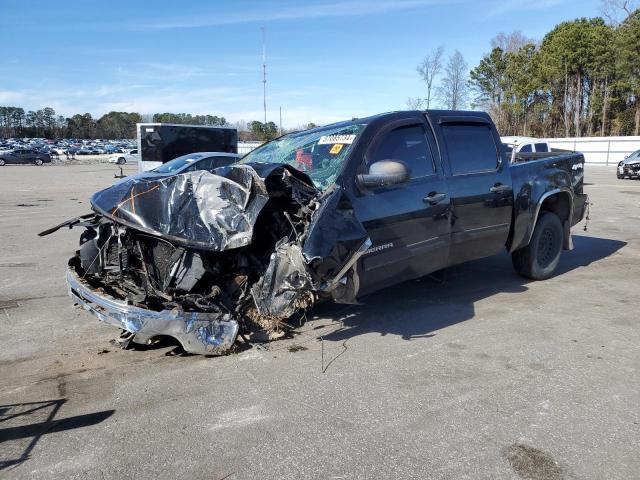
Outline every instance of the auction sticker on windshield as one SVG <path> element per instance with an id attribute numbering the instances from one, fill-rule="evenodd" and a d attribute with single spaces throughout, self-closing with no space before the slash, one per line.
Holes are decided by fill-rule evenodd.
<path id="1" fill-rule="evenodd" d="M 335 145 L 334 143 L 329 152 L 330 154 L 335 155 L 339 154 L 343 147 L 343 144 L 337 143 Z"/>
<path id="2" fill-rule="evenodd" d="M 357 136 L 353 134 L 336 134 L 334 135 L 328 135 L 320 137 L 317 143 L 318 145 L 329 144 L 352 144 Z"/>

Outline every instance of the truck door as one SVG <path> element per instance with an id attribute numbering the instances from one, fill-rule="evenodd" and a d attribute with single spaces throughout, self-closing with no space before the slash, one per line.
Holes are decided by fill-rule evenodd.
<path id="1" fill-rule="evenodd" d="M 444 117 L 439 118 L 442 151 L 448 171 L 448 183 L 452 206 L 450 265 L 495 254 L 504 248 L 509 234 L 513 205 L 511 178 L 508 164 L 503 157 L 498 137 L 489 120 L 482 117 Z"/>
<path id="2" fill-rule="evenodd" d="M 362 171 L 366 172 L 372 163 L 382 160 L 402 161 L 409 167 L 410 178 L 406 183 L 375 188 L 354 199 L 353 204 L 357 216 L 368 232 L 372 245 L 359 261 L 360 295 L 407 279 L 419 277 L 446 266 L 449 254 L 450 204 L 447 187 L 432 133 L 425 123 L 412 119 L 393 123 L 377 134 L 365 153 Z"/>

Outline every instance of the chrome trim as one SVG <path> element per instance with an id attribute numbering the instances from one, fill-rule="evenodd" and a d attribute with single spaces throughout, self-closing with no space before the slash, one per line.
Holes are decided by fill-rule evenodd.
<path id="1" fill-rule="evenodd" d="M 412 248 L 421 246 L 432 242 L 435 243 L 435 241 L 441 238 L 443 236 L 437 236 L 435 237 L 431 237 L 427 239 L 416 242 L 411 244 L 407 244 L 406 247 L 410 249 Z"/>
<path id="2" fill-rule="evenodd" d="M 134 333 L 133 342 L 141 344 L 149 343 L 156 336 L 171 336 L 180 342 L 185 351 L 196 354 L 217 355 L 227 352 L 235 342 L 239 329 L 239 324 L 228 314 L 175 311 L 154 311 L 130 305 L 125 302 L 97 292 L 78 276 L 73 270 L 69 269 L 66 274 L 66 279 L 72 300 L 101 321 L 108 324 Z"/>
<path id="3" fill-rule="evenodd" d="M 354 265 L 361 256 L 365 254 L 368 249 L 372 246 L 372 241 L 368 237 L 358 250 L 354 254 L 333 279 L 328 282 L 323 290 L 328 291 L 332 290 L 346 274 L 350 268 Z"/>

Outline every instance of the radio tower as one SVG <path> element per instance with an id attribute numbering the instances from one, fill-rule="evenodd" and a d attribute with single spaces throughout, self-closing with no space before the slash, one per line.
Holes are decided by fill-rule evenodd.
<path id="1" fill-rule="evenodd" d="M 261 26 L 262 36 L 262 45 L 263 49 L 262 58 L 263 80 L 262 79 L 263 85 L 263 97 L 264 119 L 264 123 L 266 126 L 267 120 L 266 97 L 266 51 L 265 28 Z"/>

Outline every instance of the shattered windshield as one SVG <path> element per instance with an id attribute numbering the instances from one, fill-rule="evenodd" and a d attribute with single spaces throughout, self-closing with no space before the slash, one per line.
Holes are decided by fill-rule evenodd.
<path id="1" fill-rule="evenodd" d="M 239 163 L 285 163 L 306 173 L 310 176 L 317 188 L 324 190 L 333 183 L 358 136 L 365 126 L 360 124 L 332 127 L 288 134 L 264 145 L 246 155 Z"/>

